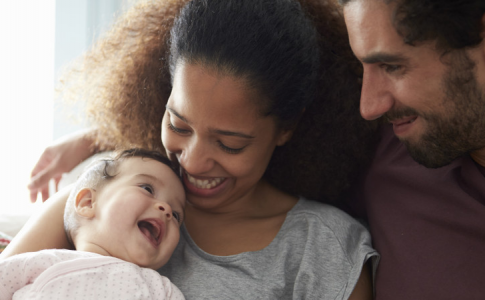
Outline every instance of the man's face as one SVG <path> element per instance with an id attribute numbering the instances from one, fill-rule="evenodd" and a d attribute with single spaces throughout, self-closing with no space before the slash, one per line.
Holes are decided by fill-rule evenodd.
<path id="1" fill-rule="evenodd" d="M 362 62 L 364 70 L 363 83 L 360 105 L 361 114 L 365 119 L 372 120 L 382 116 L 393 125 L 394 132 L 406 145 L 412 157 L 418 162 L 428 167 L 440 167 L 469 152 L 485 147 L 485 104 L 484 87 L 485 66 L 483 48 L 483 42 L 478 47 L 464 51 L 455 51 L 445 56 L 436 50 L 432 42 L 423 43 L 413 46 L 405 44 L 402 37 L 396 31 L 391 21 L 394 4 L 387 4 L 381 0 L 355 0 L 344 6 L 344 15 L 349 34 L 350 43 L 356 57 Z"/>

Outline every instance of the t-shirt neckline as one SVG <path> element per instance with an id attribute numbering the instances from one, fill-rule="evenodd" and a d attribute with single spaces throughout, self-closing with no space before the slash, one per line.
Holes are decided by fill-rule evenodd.
<path id="1" fill-rule="evenodd" d="M 295 205 L 288 211 L 284 221 L 281 227 L 275 237 L 271 242 L 271 243 L 264 248 L 256 251 L 249 251 L 227 256 L 223 256 L 213 255 L 202 250 L 194 241 L 191 237 L 184 224 L 181 227 L 181 234 L 185 239 L 189 247 L 198 255 L 206 260 L 217 262 L 230 262 L 240 260 L 252 255 L 259 255 L 257 254 L 265 255 L 265 253 L 269 251 L 276 246 L 280 239 L 287 226 L 289 217 L 296 211 L 297 211 L 302 204 L 305 200 L 300 197 Z"/>

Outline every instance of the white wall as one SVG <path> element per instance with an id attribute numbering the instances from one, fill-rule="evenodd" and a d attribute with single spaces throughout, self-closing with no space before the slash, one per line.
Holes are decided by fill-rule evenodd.
<path id="1" fill-rule="evenodd" d="M 106 31 L 117 16 L 134 3 L 134 0 L 58 0 L 56 3 L 56 23 L 55 64 L 56 76 L 59 76 L 60 71 L 65 65 L 88 49 L 92 44 L 102 33 Z M 83 122 L 82 109 L 79 107 L 70 108 L 60 107 L 56 101 L 54 112 L 54 130 L 53 134 L 54 140 L 66 134 L 88 126 Z"/>
<path id="2" fill-rule="evenodd" d="M 22 211 L 31 210 L 27 187 L 30 171 L 43 149 L 51 142 L 53 130 L 52 115 L 53 82 L 54 74 L 54 44 L 55 0 L 16 0 L 14 1 L 1 1 L 0 6 L 0 121 L 0 213 L 17 210 Z"/>
<path id="3" fill-rule="evenodd" d="M 134 0 L 12 0 L 0 2 L 0 156 L 0 214 L 9 213 L 24 213 L 33 211 L 39 204 L 31 205 L 27 188 L 31 170 L 45 147 L 61 136 L 85 126 L 85 124 L 74 124 L 61 113 L 65 111 L 54 105 L 54 84 L 59 73 L 60 68 L 89 48 L 93 40 L 99 36 L 111 23 L 117 13 L 133 4 Z M 72 114 L 82 116 L 82 111 L 73 110 Z"/>

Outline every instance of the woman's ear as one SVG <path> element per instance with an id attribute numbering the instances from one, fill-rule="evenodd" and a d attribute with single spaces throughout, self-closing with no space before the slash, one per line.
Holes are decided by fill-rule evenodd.
<path id="1" fill-rule="evenodd" d="M 281 130 L 280 134 L 277 140 L 277 146 L 282 146 L 288 142 L 291 138 L 295 130 L 299 123 L 299 122 L 306 110 L 306 108 L 303 108 L 300 114 L 297 119 L 291 127 L 292 128 Z"/>
<path id="2" fill-rule="evenodd" d="M 75 201 L 75 208 L 78 215 L 82 217 L 90 219 L 94 217 L 95 215 L 96 195 L 96 191 L 92 189 L 88 188 L 83 188 L 77 193 Z"/>
<path id="3" fill-rule="evenodd" d="M 485 38 L 485 12 L 482 16 L 481 20 L 482 24 L 482 35 L 481 33 L 482 39 Z"/>
<path id="4" fill-rule="evenodd" d="M 295 129 L 286 129 L 288 130 L 283 130 L 281 131 L 279 136 L 276 142 L 277 147 L 278 146 L 282 146 L 288 142 L 291 138 L 293 134 L 294 130 Z"/>

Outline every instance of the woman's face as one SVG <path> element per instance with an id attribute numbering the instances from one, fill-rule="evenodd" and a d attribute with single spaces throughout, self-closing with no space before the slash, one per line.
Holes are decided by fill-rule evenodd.
<path id="1" fill-rule="evenodd" d="M 284 144 L 289 138 L 290 132 L 278 130 L 273 117 L 263 117 L 257 104 L 259 95 L 255 92 L 245 88 L 243 81 L 227 76 L 219 76 L 211 70 L 198 65 L 180 64 L 175 71 L 172 90 L 162 122 L 162 141 L 169 157 L 178 161 L 181 167 L 188 200 L 191 204 L 202 209 L 217 210 L 231 204 L 244 197 L 251 197 L 269 162 L 275 147 Z"/>

